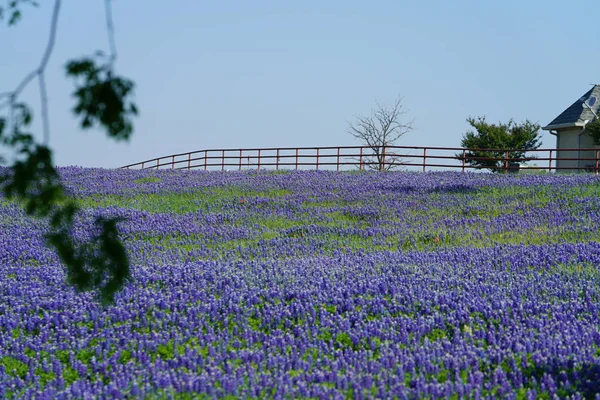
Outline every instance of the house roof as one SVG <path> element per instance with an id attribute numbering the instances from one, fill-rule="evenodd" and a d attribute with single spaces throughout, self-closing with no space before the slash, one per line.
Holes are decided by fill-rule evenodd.
<path id="1" fill-rule="evenodd" d="M 585 120 L 591 121 L 594 119 L 594 115 L 588 108 L 583 106 L 583 103 L 591 97 L 596 97 L 596 101 L 592 108 L 598 115 L 600 103 L 600 84 L 596 84 L 587 92 L 542 129 L 547 130 L 561 129 L 573 127 L 581 127 L 585 126 Z"/>

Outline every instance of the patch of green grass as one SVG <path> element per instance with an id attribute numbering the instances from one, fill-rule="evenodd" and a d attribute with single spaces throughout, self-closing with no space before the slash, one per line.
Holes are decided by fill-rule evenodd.
<path id="1" fill-rule="evenodd" d="M 162 181 L 160 178 L 156 177 L 146 177 L 144 178 L 137 179 L 134 181 L 136 184 L 153 183 L 158 183 Z"/>
<path id="2" fill-rule="evenodd" d="M 345 332 L 344 332 L 337 334 L 335 338 L 335 342 L 339 347 L 344 348 L 354 348 L 354 345 L 352 340 L 349 335 Z"/>
<path id="3" fill-rule="evenodd" d="M 165 389 L 161 389 L 149 394 L 144 395 L 144 400 L 208 400 L 212 398 L 210 395 L 201 393 L 183 392 L 176 392 L 173 390 Z M 228 398 L 231 400 L 231 397 L 225 395 L 224 399 Z"/>
<path id="4" fill-rule="evenodd" d="M 302 203 L 303 208 L 304 207 L 313 208 L 328 208 L 337 207 L 346 203 L 341 199 L 337 200 L 318 200 L 314 199 L 316 200 L 308 200 Z"/>
<path id="5" fill-rule="evenodd" d="M 290 193 L 287 189 L 272 189 L 264 191 L 258 191 L 247 188 L 232 186 L 225 187 L 214 187 L 199 189 L 194 191 L 181 193 L 153 193 L 149 194 L 139 193 L 128 195 L 95 195 L 77 199 L 77 203 L 84 208 L 93 208 L 114 206 L 145 211 L 152 213 L 162 213 L 183 214 L 200 211 L 219 211 L 232 205 L 244 205 L 244 198 L 251 197 L 271 198 L 282 197 Z"/>
<path id="6" fill-rule="evenodd" d="M 305 225 L 307 223 L 304 221 L 300 221 L 286 218 L 282 217 L 271 217 L 267 218 L 260 218 L 256 220 L 250 220 L 256 223 L 262 227 L 269 230 L 281 230 L 288 229 L 293 227 Z"/>
<path id="7" fill-rule="evenodd" d="M 310 359 L 312 359 L 313 364 L 318 358 L 319 354 L 319 350 L 316 348 L 307 348 L 301 358 L 303 359 L 301 360 L 308 361 L 310 357 Z"/>
<path id="8" fill-rule="evenodd" d="M 333 305 L 324 304 L 322 307 L 324 310 L 332 314 L 335 314 L 337 310 L 337 306 Z"/>
<path id="9" fill-rule="evenodd" d="M 442 339 L 447 338 L 447 334 L 446 330 L 438 328 L 434 328 L 426 335 L 422 338 L 428 338 L 431 342 L 435 342 Z"/>
<path id="10" fill-rule="evenodd" d="M 45 371 L 41 368 L 36 368 L 35 371 L 35 375 L 39 377 L 41 386 L 43 388 L 50 382 L 54 381 L 56 379 L 56 375 L 52 372 L 47 372 Z"/>
<path id="11" fill-rule="evenodd" d="M 4 368 L 7 374 L 14 377 L 18 377 L 24 380 L 26 376 L 29 369 L 27 365 L 23 362 L 18 360 L 15 358 L 8 356 L 4 356 L 0 358 L 0 363 Z"/>
<path id="12" fill-rule="evenodd" d="M 153 362 L 157 357 L 159 357 L 165 360 L 170 360 L 174 358 L 175 356 L 175 349 L 173 339 L 171 339 L 168 343 L 164 344 L 159 344 L 157 347 L 156 353 L 152 355 Z"/>
<path id="13" fill-rule="evenodd" d="M 600 231 L 591 231 L 585 227 L 567 230 L 551 226 L 542 226 L 526 231 L 515 230 L 489 233 L 490 223 L 506 214 L 522 214 L 529 208 L 545 207 L 550 202 L 578 199 L 600 195 L 600 185 L 565 186 L 557 188 L 541 186 L 482 187 L 472 192 L 457 192 L 409 193 L 410 201 L 400 198 L 406 206 L 399 215 L 368 200 L 349 203 L 343 198 L 322 199 L 318 197 L 304 201 L 301 207 L 285 203 L 285 197 L 293 192 L 287 189 L 277 188 L 256 190 L 238 186 L 205 188 L 186 193 L 140 194 L 135 196 L 90 197 L 79 200 L 90 207 L 115 205 L 153 212 L 167 212 L 177 214 L 199 211 L 206 212 L 256 207 L 249 220 L 225 222 L 224 226 L 245 227 L 248 237 L 228 239 L 216 234 L 213 238 L 200 235 L 171 235 L 157 236 L 151 231 L 135 237 L 153 247 L 143 246 L 145 252 L 176 250 L 182 258 L 188 257 L 190 252 L 202 252 L 202 256 L 215 259 L 226 257 L 255 259 L 270 254 L 256 253 L 252 249 L 265 246 L 262 242 L 280 238 L 294 240 L 291 255 L 295 246 L 304 243 L 315 245 L 321 254 L 330 255 L 338 251 L 431 251 L 442 248 L 457 247 L 471 247 L 482 248 L 498 244 L 538 244 L 600 240 Z M 457 218 L 474 218 L 467 227 L 445 228 L 440 222 Z M 265 215 L 270 208 L 283 206 L 292 210 L 291 216 Z M 409 224 L 418 226 L 418 231 L 405 231 L 400 235 L 387 233 L 406 228 L 407 219 Z M 398 200 L 398 194 L 384 194 L 377 196 L 392 201 Z M 364 235 L 359 232 L 371 227 L 377 228 L 374 234 Z M 256 202 L 254 196 L 269 200 Z M 360 231 L 345 233 L 347 229 Z M 306 227 L 315 227 L 307 231 Z"/>
<path id="14" fill-rule="evenodd" d="M 122 364 L 126 364 L 131 360 L 132 356 L 132 352 L 130 350 L 124 349 L 126 350 L 122 350 L 120 355 L 119 356 L 118 362 Z"/>
<path id="15" fill-rule="evenodd" d="M 353 213 L 348 211 L 335 211 L 328 214 L 328 216 L 332 219 L 332 223 L 327 224 L 327 226 L 336 227 L 334 226 L 344 227 L 348 227 L 365 228 L 369 226 L 371 222 L 375 221 L 377 217 L 364 214 L 357 213 Z"/>
<path id="16" fill-rule="evenodd" d="M 260 318 L 256 317 L 249 317 L 248 320 L 248 324 L 251 330 L 256 331 L 261 331 L 262 321 Z"/>
<path id="17" fill-rule="evenodd" d="M 70 351 L 65 349 L 63 350 L 57 350 L 55 353 L 55 357 L 62 363 L 66 365 L 70 364 L 69 363 L 70 355 Z"/>
<path id="18" fill-rule="evenodd" d="M 332 332 L 328 329 L 323 329 L 317 336 L 317 338 L 325 342 L 328 342 L 332 340 L 333 338 Z"/>
<path id="19" fill-rule="evenodd" d="M 79 374 L 75 369 L 70 366 L 66 366 L 63 370 L 62 373 L 62 377 L 64 381 L 66 386 L 70 386 L 71 385 L 80 378 Z"/>
<path id="20" fill-rule="evenodd" d="M 91 358 L 95 356 L 95 350 L 91 349 L 83 349 L 78 351 L 75 357 L 76 359 L 84 364 L 89 366 L 91 361 Z"/>

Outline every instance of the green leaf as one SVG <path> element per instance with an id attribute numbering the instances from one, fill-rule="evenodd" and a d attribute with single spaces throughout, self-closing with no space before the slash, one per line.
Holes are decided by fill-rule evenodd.
<path id="1" fill-rule="evenodd" d="M 97 280 L 98 283 L 103 282 L 99 285 L 100 294 L 100 298 L 103 304 L 109 304 L 114 302 L 114 294 L 119 291 L 130 278 L 130 269 L 128 256 L 124 246 L 119 239 L 118 234 L 117 223 L 124 220 L 121 218 L 110 218 L 98 217 L 95 222 L 96 226 L 100 227 L 101 231 L 97 238 L 97 242 L 100 250 L 99 255 L 91 264 L 102 274 L 101 281 Z"/>
<path id="2" fill-rule="evenodd" d="M 9 26 L 14 25 L 20 20 L 22 16 L 20 11 L 18 10 L 13 10 L 11 15 L 8 21 L 8 24 Z"/>
<path id="3" fill-rule="evenodd" d="M 61 259 L 66 265 L 68 282 L 80 291 L 97 290 L 99 299 L 103 305 L 113 304 L 115 294 L 124 287 L 125 283 L 130 280 L 130 265 L 126 250 L 120 240 L 117 225 L 123 219 L 98 217 L 95 222 L 95 227 L 98 233 L 88 242 L 77 245 L 72 237 L 68 220 L 72 219 L 72 210 L 63 209 L 61 213 L 53 216 L 53 224 L 63 227 L 47 235 L 47 241 L 56 248 Z"/>
<path id="4" fill-rule="evenodd" d="M 76 104 L 72 110 L 76 116 L 80 116 L 80 125 L 82 129 L 86 129 L 98 126 L 106 131 L 109 137 L 119 140 L 128 140 L 133 131 L 132 118 L 138 114 L 137 106 L 131 100 L 134 88 L 134 83 L 127 79 L 113 75 L 111 64 L 98 65 L 94 59 L 88 58 L 81 59 L 69 62 L 66 66 L 66 74 L 76 80 L 76 87 L 72 94 L 76 100 Z"/>
<path id="5" fill-rule="evenodd" d="M 18 103 L 13 106 L 13 116 L 14 124 L 19 127 L 30 126 L 32 119 L 32 112 L 30 108 L 26 104 L 22 103 Z"/>
<path id="6" fill-rule="evenodd" d="M 28 214 L 43 217 L 48 216 L 59 201 L 64 198 L 64 192 L 57 172 L 52 164 L 52 154 L 50 149 L 45 146 L 34 145 L 31 135 L 16 135 L 12 138 L 16 146 L 20 146 L 20 152 L 26 155 L 25 159 L 15 162 L 11 168 L 8 175 L 0 178 L 0 182 L 6 183 L 3 188 L 5 196 L 9 199 L 16 198 L 25 203 L 25 207 Z"/>
<path id="7" fill-rule="evenodd" d="M 0 6 L 0 22 L 5 16 L 5 14 L 8 15 L 8 26 L 15 25 L 22 19 L 22 14 L 18 6 L 22 3 L 27 3 L 35 7 L 36 7 L 40 4 L 36 1 L 32 0 L 12 0 L 8 2 L 6 7 L 4 8 Z"/>
<path id="8" fill-rule="evenodd" d="M 95 65 L 93 59 L 84 58 L 78 61 L 72 61 L 68 62 L 66 66 L 67 74 L 76 77 L 83 75 L 87 77 L 96 77 L 99 73 L 99 69 Z"/>
<path id="9" fill-rule="evenodd" d="M 599 145 L 600 145 L 600 120 L 596 119 L 589 123 L 587 124 L 585 128 L 589 135 L 590 134 L 594 141 L 594 144 Z"/>

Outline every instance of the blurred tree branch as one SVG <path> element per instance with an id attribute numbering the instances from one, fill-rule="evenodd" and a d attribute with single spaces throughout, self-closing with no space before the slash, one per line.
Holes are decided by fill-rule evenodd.
<path id="1" fill-rule="evenodd" d="M 0 116 L 0 145 L 13 150 L 15 160 L 6 173 L 0 175 L 0 185 L 7 199 L 17 199 L 23 204 L 28 215 L 50 219 L 50 229 L 47 235 L 48 244 L 54 247 L 60 259 L 66 268 L 67 281 L 79 291 L 96 290 L 103 305 L 114 302 L 114 294 L 119 291 L 130 278 L 129 260 L 123 244 L 120 240 L 117 224 L 122 219 L 97 216 L 94 227 L 96 233 L 88 243 L 78 243 L 73 236 L 73 228 L 78 208 L 74 200 L 68 198 L 52 159 L 52 152 L 49 147 L 50 127 L 45 72 L 54 48 L 62 0 L 55 0 L 48 41 L 39 66 L 24 77 L 14 90 L 0 93 L 0 112 L 7 111 L 7 116 Z M 98 50 L 93 57 L 70 60 L 65 64 L 67 76 L 74 78 L 76 85 L 72 96 L 77 100 L 73 112 L 79 118 L 81 129 L 96 127 L 104 128 L 108 136 L 116 140 L 128 140 L 133 131 L 132 119 L 139 112 L 132 100 L 134 85 L 132 81 L 115 75 L 114 67 L 117 56 L 110 0 L 105 0 L 106 26 L 110 53 L 108 57 Z M 21 93 L 36 78 L 38 79 L 44 140 L 43 144 L 36 143 L 33 135 L 26 131 L 33 118 L 30 107 L 18 100 Z M 20 4 L 38 5 L 34 0 L 9 0 L 6 6 L 0 6 L 0 20 L 8 16 L 8 26 L 14 25 L 22 19 Z"/>

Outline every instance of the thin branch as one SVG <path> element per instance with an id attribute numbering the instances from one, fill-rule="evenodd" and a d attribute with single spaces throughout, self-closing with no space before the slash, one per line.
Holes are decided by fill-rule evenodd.
<path id="1" fill-rule="evenodd" d="M 106 27 L 107 31 L 109 45 L 110 53 L 109 63 L 112 70 L 113 65 L 117 58 L 117 53 L 113 22 L 112 13 L 111 0 L 105 0 Z"/>
<path id="2" fill-rule="evenodd" d="M 1 111 L 6 107 L 11 104 L 11 96 L 5 95 L 7 96 L 2 95 L 1 97 L 0 95 L 0 111 Z"/>
<path id="3" fill-rule="evenodd" d="M 14 113 L 15 115 L 15 107 L 10 106 L 12 107 L 9 108 L 9 116 L 8 120 L 9 122 L 9 126 L 14 133 L 16 131 L 15 120 Z M 15 101 L 14 98 L 14 97 L 15 96 L 10 96 L 10 101 L 12 105 Z"/>
<path id="4" fill-rule="evenodd" d="M 348 123 L 348 132 L 354 137 L 371 149 L 377 165 L 373 166 L 373 169 L 386 170 L 403 163 L 396 161 L 402 159 L 386 153 L 387 147 L 394 145 L 394 142 L 407 133 L 412 130 L 412 121 L 405 123 L 400 121 L 401 117 L 407 112 L 402 103 L 402 97 L 398 97 L 395 102 L 388 106 L 380 103 L 376 101 L 376 107 L 371 112 L 371 116 L 355 116 L 356 121 L 353 123 Z"/>
<path id="5" fill-rule="evenodd" d="M 30 72 L 19 84 L 12 92 L 6 92 L 1 94 L 0 99 L 7 98 L 8 100 L 5 104 L 0 103 L 0 111 L 7 106 L 13 107 L 19 95 L 35 77 L 39 78 L 42 114 L 42 118 L 44 133 L 44 138 L 46 145 L 49 139 L 50 127 L 47 109 L 47 95 L 44 76 L 44 72 L 48 63 L 54 47 L 58 23 L 58 17 L 60 12 L 61 0 L 55 0 L 51 22 L 49 38 L 39 66 L 35 70 Z"/>
<path id="6" fill-rule="evenodd" d="M 19 84 L 14 91 L 8 93 L 7 97 L 8 99 L 7 103 L 0 105 L 0 111 L 7 106 L 13 106 L 20 93 L 38 74 L 38 68 L 28 74 Z"/>
<path id="7" fill-rule="evenodd" d="M 30 72 L 12 92 L 6 92 L 6 96 L 13 97 L 13 102 L 18 97 L 20 93 L 40 72 L 44 70 L 46 66 L 54 46 L 57 27 L 57 24 L 61 1 L 62 0 L 56 0 L 55 2 L 52 19 L 50 30 L 50 34 L 48 42 L 40 64 L 34 71 Z"/>
<path id="8" fill-rule="evenodd" d="M 44 71 L 42 70 L 39 75 L 39 86 L 41 102 L 41 116 L 42 120 L 43 130 L 44 145 L 48 146 L 49 142 L 50 132 L 50 127 L 48 109 L 48 102 Z"/>
<path id="9" fill-rule="evenodd" d="M 60 8 L 61 0 L 56 0 L 55 2 L 53 14 L 51 23 L 49 40 L 41 62 L 38 71 L 41 72 L 45 69 L 51 55 L 55 42 L 56 34 L 58 23 L 58 17 Z"/>

